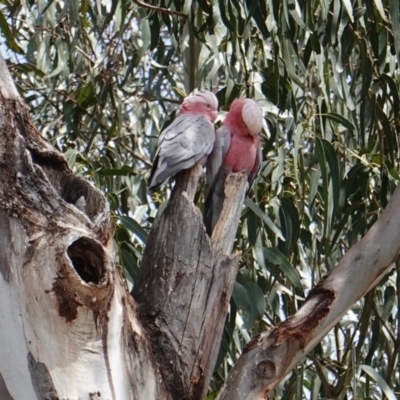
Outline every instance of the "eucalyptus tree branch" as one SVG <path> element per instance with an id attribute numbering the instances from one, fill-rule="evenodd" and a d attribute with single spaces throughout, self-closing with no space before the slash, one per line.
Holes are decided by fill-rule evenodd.
<path id="1" fill-rule="evenodd" d="M 185 84 L 185 89 L 187 93 L 192 92 L 198 85 L 199 74 L 198 63 L 201 48 L 201 44 L 196 38 L 194 34 L 194 28 L 188 19 L 183 28 L 183 38 L 187 38 L 188 45 L 185 49 L 183 54 L 184 56 Z M 194 1 L 191 6 L 191 17 L 193 21 L 195 18 L 198 6 Z"/>
<path id="2" fill-rule="evenodd" d="M 398 186 L 384 211 L 364 237 L 349 250 L 335 268 L 316 285 L 310 292 L 303 307 L 295 314 L 275 327 L 271 332 L 265 332 L 255 337 L 247 346 L 235 364 L 217 399 L 222 400 L 249 400 L 266 399 L 271 395 L 273 390 L 295 365 L 303 359 L 305 355 L 313 349 L 328 332 L 342 317 L 350 307 L 376 285 L 392 266 L 400 251 L 400 210 L 398 206 L 400 202 L 400 187 Z"/>
<path id="3" fill-rule="evenodd" d="M 166 14 L 179 16 L 186 19 L 189 16 L 185 14 L 180 12 L 171 10 L 164 8 L 151 5 L 148 4 L 143 2 L 140 0 L 132 0 L 134 3 L 141 7 L 149 9 L 153 11 L 165 13 Z"/>

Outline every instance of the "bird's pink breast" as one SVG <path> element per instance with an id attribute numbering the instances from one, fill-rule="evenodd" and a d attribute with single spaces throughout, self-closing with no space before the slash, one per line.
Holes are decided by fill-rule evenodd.
<path id="1" fill-rule="evenodd" d="M 224 165 L 230 167 L 232 170 L 232 172 L 240 172 L 245 171 L 252 172 L 255 165 L 258 149 L 259 144 L 259 140 L 258 136 L 252 136 L 232 135 L 231 141 L 229 149 L 224 160 Z"/>

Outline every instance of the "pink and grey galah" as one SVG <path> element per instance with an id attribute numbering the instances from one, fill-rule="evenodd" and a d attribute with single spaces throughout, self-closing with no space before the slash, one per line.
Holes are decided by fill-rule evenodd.
<path id="1" fill-rule="evenodd" d="M 150 176 L 148 182 L 148 191 L 151 193 L 159 189 L 161 185 L 181 171 L 192 167 L 198 164 L 204 165 L 208 156 L 212 151 L 215 140 L 215 131 L 213 123 L 217 116 L 218 101 L 215 95 L 209 91 L 200 91 L 186 98 L 178 111 L 178 116 L 160 135 L 154 160 Z"/>
<path id="2" fill-rule="evenodd" d="M 216 132 L 216 138 L 213 150 L 208 158 L 206 175 L 207 179 L 207 183 L 205 211 L 205 222 L 207 234 L 211 234 L 219 218 L 221 212 L 224 199 L 224 189 L 226 177 L 231 173 L 242 172 L 246 172 L 249 174 L 248 181 L 249 190 L 261 166 L 262 156 L 260 140 L 259 135 L 262 129 L 263 121 L 263 113 L 261 108 L 253 99 L 240 99 L 233 102 L 223 124 Z"/>

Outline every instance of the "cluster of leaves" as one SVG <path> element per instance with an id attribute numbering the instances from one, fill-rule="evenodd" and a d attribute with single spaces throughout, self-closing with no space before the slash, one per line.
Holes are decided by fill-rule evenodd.
<path id="1" fill-rule="evenodd" d="M 4 0 L 0 4 L 1 50 L 26 101 L 31 107 L 36 124 L 53 144 L 65 153 L 76 172 L 94 181 L 108 196 L 115 216 L 116 241 L 120 250 L 120 261 L 130 281 L 134 281 L 151 222 L 168 197 L 169 187 L 152 199 L 146 195 L 145 182 L 159 132 L 174 112 L 184 93 L 196 87 L 213 88 L 217 93 L 222 110 L 227 110 L 233 99 L 245 95 L 256 99 L 265 111 L 266 121 L 263 140 L 264 164 L 252 197 L 246 200 L 236 246 L 243 254 L 240 272 L 236 282 L 212 389 L 217 390 L 226 377 L 232 364 L 252 336 L 284 320 L 300 307 L 308 291 L 373 224 L 399 181 L 399 80 L 400 28 L 398 0 L 367 0 L 355 3 L 349 0 L 259 0 L 181 0 L 142 2 L 87 0 L 13 2 Z M 383 398 L 395 399 L 400 393 L 399 357 L 400 345 L 399 309 L 400 265 L 396 265 L 375 290 L 358 303 L 276 392 L 277 398 Z"/>

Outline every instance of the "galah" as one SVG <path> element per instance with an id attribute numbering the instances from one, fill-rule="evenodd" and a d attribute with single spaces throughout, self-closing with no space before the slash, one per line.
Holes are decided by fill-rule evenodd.
<path id="1" fill-rule="evenodd" d="M 159 189 L 161 185 L 181 171 L 192 167 L 197 164 L 204 165 L 208 156 L 211 152 L 215 141 L 215 132 L 213 123 L 217 116 L 218 101 L 215 95 L 209 91 L 200 91 L 184 99 L 178 111 L 178 116 L 161 134 L 158 141 L 157 148 L 150 176 L 148 182 L 148 191 L 151 193 Z"/>
<path id="2" fill-rule="evenodd" d="M 207 182 L 205 212 L 205 219 L 206 231 L 210 236 L 219 218 L 221 212 L 224 199 L 224 189 L 226 177 L 231 173 L 242 172 L 246 172 L 249 174 L 248 181 L 248 188 L 249 190 L 260 168 L 262 157 L 259 133 L 261 132 L 263 123 L 263 113 L 261 108 L 253 99 L 240 99 L 233 102 L 223 124 L 216 132 L 216 138 L 214 148 L 207 161 L 207 170 L 206 174 Z"/>

